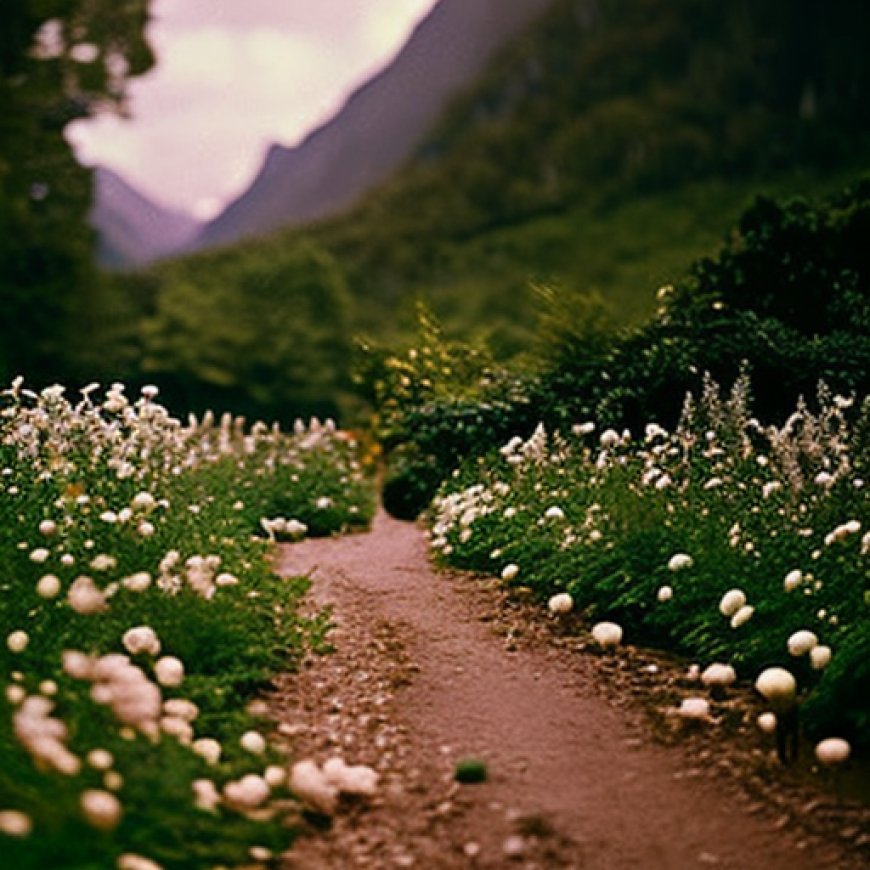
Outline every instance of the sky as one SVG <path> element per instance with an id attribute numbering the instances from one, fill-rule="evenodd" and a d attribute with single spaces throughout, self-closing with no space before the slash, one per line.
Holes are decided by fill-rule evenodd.
<path id="1" fill-rule="evenodd" d="M 114 168 L 138 189 L 160 203 L 207 219 L 249 185 L 270 143 L 293 145 L 338 110 L 349 93 L 389 62 L 436 0 L 152 0 L 149 39 L 158 59 L 154 70 L 130 82 L 130 120 L 109 115 L 70 124 L 65 131 L 83 163 Z"/>

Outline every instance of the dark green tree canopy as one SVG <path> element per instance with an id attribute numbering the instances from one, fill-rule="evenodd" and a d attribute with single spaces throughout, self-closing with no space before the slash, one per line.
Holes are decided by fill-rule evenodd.
<path id="1" fill-rule="evenodd" d="M 105 110 L 123 111 L 127 81 L 152 67 L 154 60 L 145 37 L 149 0 L 17 0 L 4 4 L 0 43 L 0 380 L 19 372 L 36 381 L 56 378 L 65 373 L 59 365 L 76 338 L 70 334 L 70 314 L 81 304 L 81 292 L 97 279 L 91 266 L 93 241 L 85 219 L 91 202 L 91 174 L 77 164 L 62 133 L 69 122 Z"/>

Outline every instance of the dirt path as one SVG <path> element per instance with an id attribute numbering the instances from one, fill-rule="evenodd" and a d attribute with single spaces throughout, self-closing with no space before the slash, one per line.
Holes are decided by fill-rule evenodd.
<path id="1" fill-rule="evenodd" d="M 285 678 L 273 700 L 274 715 L 294 757 L 343 755 L 347 762 L 372 764 L 383 777 L 377 799 L 344 806 L 329 831 L 302 837 L 283 866 L 289 870 L 338 870 L 348 867 L 498 868 L 502 867 L 666 870 L 701 867 L 787 870 L 864 867 L 856 849 L 809 835 L 783 807 L 769 808 L 746 796 L 722 769 L 730 763 L 712 748 L 667 747 L 649 739 L 649 722 L 631 699 L 600 689 L 617 672 L 640 663 L 568 653 L 578 638 L 547 640 L 521 607 L 511 611 L 495 584 L 431 571 L 421 530 L 379 515 L 370 534 L 284 546 L 278 568 L 284 574 L 312 574 L 314 604 L 334 606 L 336 653 L 311 660 L 300 674 Z M 485 760 L 490 778 L 483 784 L 459 785 L 452 780 L 455 761 L 469 756 Z M 645 664 L 643 670 L 653 676 L 659 667 Z M 864 835 L 859 830 L 845 832 L 854 839 Z"/>

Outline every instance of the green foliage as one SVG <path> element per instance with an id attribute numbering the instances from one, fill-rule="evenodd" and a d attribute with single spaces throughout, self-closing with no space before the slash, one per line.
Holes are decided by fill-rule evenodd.
<path id="1" fill-rule="evenodd" d="M 380 368 L 372 366 L 370 372 L 375 381 L 367 386 L 367 392 L 374 395 L 378 408 L 378 436 L 390 456 L 383 497 L 385 508 L 399 518 L 415 518 L 430 501 L 440 483 L 463 457 L 500 438 L 507 437 L 527 401 L 522 380 L 496 364 L 484 349 L 447 340 L 429 312 L 422 307 L 419 311 L 419 336 L 415 346 L 402 355 L 386 356 Z"/>
<path id="2" fill-rule="evenodd" d="M 469 784 L 485 782 L 488 777 L 487 766 L 485 762 L 479 759 L 471 758 L 460 759 L 456 764 L 454 774 L 454 779 L 458 782 L 464 784 Z"/>
<path id="3" fill-rule="evenodd" d="M 504 573 L 511 582 L 532 588 L 540 599 L 565 591 L 586 620 L 614 619 L 622 625 L 629 643 L 661 645 L 701 660 L 703 666 L 717 660 L 732 663 L 743 680 L 752 681 L 762 668 L 776 664 L 793 671 L 801 689 L 802 721 L 812 738 L 838 734 L 866 746 L 868 735 L 867 653 L 869 634 L 866 559 L 870 544 L 870 505 L 855 462 L 854 420 L 866 427 L 870 401 L 859 408 L 823 391 L 816 415 L 801 405 L 781 428 L 765 426 L 750 417 L 747 381 L 739 381 L 727 398 L 708 379 L 698 400 L 687 404 L 680 426 L 671 433 L 654 424 L 632 436 L 585 426 L 568 435 L 549 435 L 541 427 L 529 439 L 515 438 L 485 458 L 469 459 L 443 486 L 430 511 L 433 549 L 449 564 L 490 574 Z M 789 655 L 787 639 L 799 629 L 811 629 L 834 653 L 829 667 L 815 670 L 805 658 Z M 739 588 L 752 610 L 739 619 L 721 609 L 723 595 Z M 799 571 L 795 589 L 784 585 L 785 577 Z"/>
<path id="4" fill-rule="evenodd" d="M 0 313 L 0 379 L 7 380 L 22 370 L 38 381 L 45 381 L 69 370 L 82 344 L 78 314 L 87 307 L 87 289 L 99 281 L 92 264 L 93 237 L 85 219 L 91 203 L 91 173 L 77 164 L 63 136 L 65 125 L 101 109 L 122 107 L 127 79 L 149 69 L 153 59 L 144 38 L 148 0 L 132 0 L 121 7 L 110 0 L 19 0 L 4 9 L 3 37 L 0 41 Z"/>
<path id="5" fill-rule="evenodd" d="M 316 246 L 305 242 L 263 252 L 263 256 L 242 261 L 224 252 L 204 254 L 192 260 L 161 267 L 163 279 L 153 298 L 153 313 L 143 322 L 143 371 L 164 383 L 171 404 L 194 410 L 220 405 L 248 413 L 288 420 L 299 414 L 334 414 L 348 386 L 346 375 L 350 353 L 350 300 L 347 285 L 333 259 Z"/>
<path id="6" fill-rule="evenodd" d="M 507 359 L 529 347 L 540 303 L 531 285 L 557 287 L 566 297 L 599 293 L 621 326 L 640 323 L 654 308 L 650 288 L 681 280 L 687 264 L 714 251 L 717 241 L 757 191 L 775 195 L 827 193 L 866 169 L 870 147 L 866 101 L 868 65 L 861 34 L 867 31 L 866 10 L 846 0 L 835 0 L 821 17 L 813 4 L 792 2 L 711 4 L 697 0 L 639 0 L 586 4 L 559 0 L 460 96 L 397 175 L 348 212 L 312 226 L 294 229 L 148 273 L 159 287 L 161 332 L 177 327 L 180 344 L 202 344 L 203 332 L 173 313 L 187 301 L 219 335 L 226 330 L 217 311 L 235 312 L 250 290 L 245 276 L 277 267 L 301 245 L 313 245 L 330 256 L 353 296 L 348 328 L 378 342 L 403 343 L 414 330 L 416 301 L 425 300 L 450 334 L 488 343 L 498 359 Z M 188 359 L 184 348 L 174 347 L 167 359 L 182 361 L 185 400 L 236 401 L 217 381 L 230 377 L 221 365 Z M 201 280 L 218 288 L 207 294 L 226 301 L 203 313 L 197 290 Z M 348 365 L 344 347 L 337 345 L 327 364 L 342 376 Z M 164 340 L 156 340 L 148 324 L 148 366 Z M 322 388 L 336 391 L 336 383 L 325 378 Z M 679 408 L 682 385 L 670 405 Z"/>
<path id="7" fill-rule="evenodd" d="M 0 835 L 6 863 L 22 870 L 50 867 L 74 870 L 114 866 L 119 854 L 140 853 L 170 870 L 246 863 L 252 844 L 282 851 L 294 836 L 277 815 L 260 818 L 223 798 L 212 811 L 196 807 L 193 782 L 208 779 L 218 788 L 286 761 L 270 748 L 262 756 L 243 749 L 239 739 L 248 730 L 268 731 L 271 726 L 247 707 L 253 695 L 268 687 L 275 673 L 293 668 L 305 650 L 321 648 L 325 618 L 301 618 L 296 609 L 309 583 L 302 578 L 279 579 L 274 573 L 261 519 L 274 520 L 279 506 L 323 535 L 367 522 L 373 511 L 373 490 L 360 473 L 355 444 L 329 426 L 299 426 L 293 435 L 226 417 L 216 426 L 211 415 L 184 428 L 148 395 L 132 403 L 115 387 L 100 405 L 86 397 L 73 408 L 56 388 L 32 395 L 16 384 L 2 396 L 0 439 L 3 497 L 0 501 L 0 547 L 5 567 L 0 589 L 0 668 L 7 691 L 0 698 L 0 809 L 24 812 L 34 825 L 30 837 Z M 160 710 L 143 705 L 142 681 L 163 698 L 193 702 L 192 737 L 218 740 L 222 748 L 220 760 L 212 765 L 192 749 L 189 738 L 172 736 Z M 96 667 L 111 668 L 112 655 L 138 670 L 139 714 L 124 720 L 112 697 L 98 704 Z M 44 727 L 82 763 L 64 773 L 56 770 L 42 744 L 28 742 L 38 726 L 20 719 L 25 704 L 47 705 L 53 723 Z M 122 818 L 102 828 L 88 821 L 80 803 L 86 789 L 111 790 L 122 804 Z M 160 650 L 132 650 L 124 636 L 130 629 L 144 626 L 155 631 Z M 71 590 L 89 576 L 103 601 L 88 613 Z M 88 655 L 90 677 L 75 676 L 61 656 L 70 649 Z M 181 684 L 161 676 L 161 659 L 168 655 L 184 663 Z M 109 750 L 114 784 L 88 758 L 94 749 Z M 14 632 L 26 632 L 26 646 L 18 651 L 6 639 Z M 55 577 L 59 590 L 37 589 L 47 575 Z M 289 799 L 286 787 L 274 784 L 273 797 Z"/>
<path id="8" fill-rule="evenodd" d="M 617 329 L 602 299 L 539 288 L 538 345 L 524 366 L 499 367 L 479 349 L 445 340 L 431 320 L 424 319 L 416 348 L 386 361 L 373 391 L 379 410 L 380 434 L 387 450 L 395 450 L 386 494 L 389 507 L 401 516 L 414 516 L 463 458 L 480 455 L 513 435 L 528 436 L 539 422 L 563 430 L 590 418 L 602 425 L 639 430 L 650 421 L 675 425 L 687 391 L 698 391 L 704 371 L 720 381 L 734 380 L 745 370 L 751 373 L 756 401 L 769 413 L 785 415 L 800 395 L 812 395 L 820 378 L 840 392 L 864 395 L 870 390 L 870 274 L 863 243 L 870 207 L 867 184 L 862 182 L 830 200 L 812 204 L 799 200 L 783 203 L 761 199 L 749 208 L 716 257 L 698 261 L 680 288 L 668 285 L 659 290 L 659 310 L 646 325 Z"/>

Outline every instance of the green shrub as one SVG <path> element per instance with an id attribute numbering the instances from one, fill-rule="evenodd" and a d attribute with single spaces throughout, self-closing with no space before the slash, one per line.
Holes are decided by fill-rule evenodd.
<path id="1" fill-rule="evenodd" d="M 761 669 L 774 663 L 793 670 L 801 688 L 802 721 L 813 738 L 839 734 L 863 745 L 867 739 L 868 706 L 866 652 L 870 640 L 865 564 L 870 544 L 870 511 L 860 467 L 860 436 L 870 418 L 870 401 L 859 409 L 849 400 L 821 390 L 818 413 L 801 404 L 782 427 L 763 426 L 750 416 L 747 381 L 741 380 L 724 400 L 709 379 L 698 401 L 686 403 L 680 426 L 671 433 L 653 424 L 635 433 L 595 432 L 587 425 L 564 437 L 539 428 L 530 439 L 515 438 L 484 458 L 471 458 L 443 486 L 430 512 L 433 551 L 449 564 L 497 575 L 511 564 L 510 581 L 531 588 L 542 599 L 566 591 L 587 620 L 616 619 L 624 628 L 628 642 L 665 646 L 708 664 L 716 660 L 732 663 L 741 678 L 751 682 Z M 788 654 L 786 640 L 798 629 L 811 629 L 834 651 L 830 666 L 819 671 Z M 719 609 L 723 595 L 731 589 L 739 589 L 752 609 L 738 625 Z M 800 571 L 796 588 L 784 589 L 785 576 Z M 676 554 L 687 554 L 682 567 L 671 562 Z"/>
<path id="2" fill-rule="evenodd" d="M 300 616 L 296 610 L 309 582 L 303 578 L 281 579 L 274 574 L 261 522 L 285 508 L 323 534 L 366 522 L 372 511 L 373 491 L 361 473 L 354 444 L 329 426 L 302 426 L 292 435 L 225 417 L 218 426 L 210 416 L 184 427 L 153 401 L 152 390 L 133 403 L 115 386 L 101 404 L 87 396 L 73 406 L 57 386 L 33 395 L 17 382 L 0 397 L 0 550 L 5 568 L 0 587 L 0 671 L 5 691 L 0 700 L 0 809 L 23 812 L 33 827 L 29 837 L 0 836 L 5 862 L 21 870 L 108 868 L 124 853 L 140 854 L 171 870 L 245 864 L 251 845 L 282 851 L 295 835 L 277 813 L 260 816 L 223 796 L 212 810 L 195 805 L 194 782 L 209 780 L 218 793 L 247 774 L 264 775 L 267 766 L 286 762 L 273 748 L 259 755 L 239 745 L 245 731 L 270 729 L 247 704 L 279 672 L 293 668 L 305 651 L 321 645 L 325 620 Z M 118 799 L 121 815 L 102 824 L 87 817 L 82 802 L 90 789 Z M 211 764 L 195 750 L 194 737 L 219 741 L 221 758 Z M 160 648 L 137 649 L 126 633 L 133 629 L 150 629 Z M 170 721 L 169 700 L 187 702 L 190 733 L 182 720 Z M 73 590 L 89 577 L 91 607 Z M 276 779 L 271 786 L 273 798 L 290 799 L 286 786 Z M 71 650 L 80 653 L 85 663 L 78 671 L 67 663 Z M 104 676 L 123 668 L 123 689 Z M 92 761 L 94 749 L 110 753 L 109 762 Z M 125 714 L 119 705 L 124 697 L 137 699 Z M 36 739 L 40 733 L 53 735 L 54 742 Z"/>

